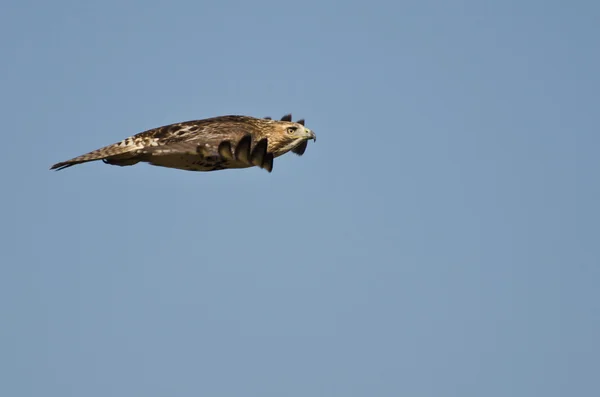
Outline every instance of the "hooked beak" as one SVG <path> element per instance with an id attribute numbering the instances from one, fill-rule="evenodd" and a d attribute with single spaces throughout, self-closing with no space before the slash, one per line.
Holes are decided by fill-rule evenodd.
<path id="1" fill-rule="evenodd" d="M 316 134 L 311 130 L 307 128 L 305 128 L 306 134 L 307 132 L 308 139 L 313 139 L 314 142 L 316 142 Z"/>

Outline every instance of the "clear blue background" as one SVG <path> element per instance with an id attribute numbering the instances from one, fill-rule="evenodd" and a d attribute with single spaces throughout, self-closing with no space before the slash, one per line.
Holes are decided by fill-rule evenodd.
<path id="1" fill-rule="evenodd" d="M 597 2 L 521 1 L 302 2 L 14 1 L 3 2 L 0 19 L 2 139 L 2 206 L 0 288 L 0 395 L 8 397 L 205 396 L 503 396 L 600 396 L 599 188 L 600 6 Z M 316 131 L 318 138 L 302 158 L 290 154 L 276 160 L 273 174 L 257 169 L 195 173 L 139 165 L 122 169 L 94 162 L 57 172 L 47 170 L 53 164 L 160 125 L 226 114 L 280 117 L 289 112 Z"/>

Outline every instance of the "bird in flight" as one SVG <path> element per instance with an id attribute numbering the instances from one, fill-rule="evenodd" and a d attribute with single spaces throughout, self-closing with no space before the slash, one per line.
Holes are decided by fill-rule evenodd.
<path id="1" fill-rule="evenodd" d="M 142 162 L 156 166 L 193 171 L 209 171 L 244 168 L 256 166 L 272 173 L 274 159 L 290 151 L 300 156 L 304 154 L 308 140 L 313 139 L 316 143 L 316 134 L 304 126 L 304 119 L 293 123 L 291 114 L 287 114 L 279 120 L 273 120 L 269 117 L 257 118 L 247 116 L 231 115 L 177 123 L 148 130 L 127 138 L 119 142 L 53 165 L 50 169 L 60 170 L 81 163 L 100 160 L 107 164 L 121 166 L 129 166 Z"/>

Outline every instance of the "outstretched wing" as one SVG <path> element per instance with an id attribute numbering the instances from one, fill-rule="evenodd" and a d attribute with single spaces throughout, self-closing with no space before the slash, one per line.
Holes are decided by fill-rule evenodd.
<path id="1" fill-rule="evenodd" d="M 257 140 L 257 128 L 244 117 L 231 116 L 218 117 L 218 122 L 201 124 L 195 123 L 184 123 L 172 125 L 161 131 L 153 133 L 153 137 L 157 139 L 157 145 L 149 147 L 139 151 L 150 164 L 169 167 L 197 170 L 212 170 L 228 168 L 241 168 L 253 166 L 258 166 L 271 172 L 273 164 L 272 154 L 267 153 L 268 143 L 266 139 Z"/>
<path id="2" fill-rule="evenodd" d="M 163 145 L 147 148 L 142 151 L 146 161 L 150 164 L 165 167 L 199 171 L 209 171 L 230 168 L 242 168 L 257 166 L 271 172 L 273 168 L 273 154 L 267 152 L 268 144 L 267 137 L 255 142 L 251 134 L 245 134 L 238 140 L 238 134 L 230 136 L 212 137 L 199 140 L 195 138 L 173 142 Z"/>
<path id="3" fill-rule="evenodd" d="M 232 160 L 238 166 L 246 166 L 257 165 L 270 171 L 272 170 L 272 160 L 257 142 L 252 142 L 253 126 L 245 116 L 223 116 L 216 118 L 183 122 L 164 126 L 142 132 L 116 143 L 54 165 L 50 168 L 59 170 L 81 163 L 100 160 L 112 165 L 128 166 L 144 161 L 154 165 L 178 168 L 200 170 L 222 169 L 232 165 Z"/>

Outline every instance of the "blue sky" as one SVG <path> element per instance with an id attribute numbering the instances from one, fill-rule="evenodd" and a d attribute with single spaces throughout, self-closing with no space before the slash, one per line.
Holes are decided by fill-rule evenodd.
<path id="1" fill-rule="evenodd" d="M 115 2 L 57 1 L 8 1 L 1 12 L 2 75 L 0 95 L 4 133 L 0 287 L 0 395 L 7 396 L 408 396 L 599 396 L 600 318 L 598 138 L 600 5 L 593 2 L 524 1 L 304 2 Z M 301 158 L 290 154 L 276 160 L 273 174 L 259 169 L 196 173 L 140 165 L 122 168 L 94 162 L 54 173 L 47 169 L 54 164 L 156 126 L 226 114 L 279 117 L 290 112 L 316 132 L 318 139 Z"/>

